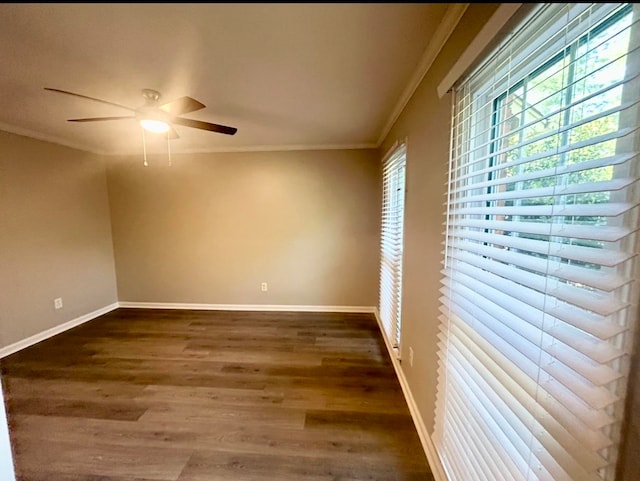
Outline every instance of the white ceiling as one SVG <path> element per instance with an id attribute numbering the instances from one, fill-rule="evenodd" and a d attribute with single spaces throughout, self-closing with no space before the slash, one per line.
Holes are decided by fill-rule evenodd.
<path id="1" fill-rule="evenodd" d="M 135 120 L 83 123 L 66 122 L 69 118 L 125 115 L 129 112 L 111 106 L 44 90 L 44 86 L 66 90 L 137 108 L 144 103 L 140 89 L 151 88 L 161 92 L 163 101 L 189 95 L 207 105 L 205 109 L 183 116 L 239 128 L 236 135 L 230 136 L 177 126 L 180 139 L 171 142 L 173 152 L 260 150 L 311 148 L 370 147 L 378 145 L 420 79 L 420 70 L 438 50 L 461 12 L 456 4 L 385 4 L 381 3 L 325 4 L 5 4 L 0 5 L 0 129 L 102 153 L 136 153 L 141 151 L 141 132 Z"/>

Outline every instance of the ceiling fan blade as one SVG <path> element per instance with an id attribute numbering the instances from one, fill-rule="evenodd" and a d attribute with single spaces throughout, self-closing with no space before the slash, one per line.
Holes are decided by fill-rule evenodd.
<path id="1" fill-rule="evenodd" d="M 172 123 L 188 127 L 210 131 L 229 135 L 233 135 L 237 132 L 237 128 L 220 125 L 202 121 L 191 119 L 176 117 L 172 119 Z"/>
<path id="2" fill-rule="evenodd" d="M 183 97 L 179 98 L 172 101 L 159 106 L 160 109 L 170 114 L 175 116 L 187 113 L 192 112 L 205 108 L 206 106 L 200 102 L 188 96 Z"/>
<path id="3" fill-rule="evenodd" d="M 130 119 L 134 119 L 137 117 L 133 116 L 116 116 L 114 117 L 104 117 L 90 118 L 68 119 L 68 121 L 73 122 L 91 122 L 102 121 L 117 120 Z"/>
<path id="4" fill-rule="evenodd" d="M 44 89 L 49 91 L 61 93 L 90 100 L 114 106 L 125 109 L 130 111 L 135 112 L 135 109 L 115 103 L 79 94 L 63 90 L 53 88 L 49 88 L 45 87 Z"/>

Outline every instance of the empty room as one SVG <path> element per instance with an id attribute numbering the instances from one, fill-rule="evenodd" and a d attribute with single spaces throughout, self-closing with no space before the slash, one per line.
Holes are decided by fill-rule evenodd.
<path id="1" fill-rule="evenodd" d="M 640 6 L 626 3 L 148 3 L 4 3 L 0 9 L 0 481 L 640 481 L 640 363 L 637 359 L 640 197 Z"/>

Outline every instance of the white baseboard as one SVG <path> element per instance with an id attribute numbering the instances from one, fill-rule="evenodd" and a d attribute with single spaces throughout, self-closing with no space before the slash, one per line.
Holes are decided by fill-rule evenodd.
<path id="1" fill-rule="evenodd" d="M 371 306 L 331 306 L 309 305 L 277 305 L 267 304 L 263 305 L 255 304 L 206 304 L 184 303 L 159 303 L 141 302 L 119 301 L 118 306 L 124 308 L 166 309 L 205 310 L 251 311 L 280 311 L 303 312 L 330 312 L 353 313 L 375 313 L 375 307 Z"/>
<path id="2" fill-rule="evenodd" d="M 448 481 L 448 480 L 432 440 L 430 436 L 419 411 L 417 405 L 400 364 L 400 361 L 386 335 L 380 318 L 378 309 L 374 308 L 375 317 L 378 323 L 379 327 L 400 384 L 418 434 L 434 477 L 435 481 Z"/>
<path id="3" fill-rule="evenodd" d="M 64 323 L 46 330 L 14 343 L 0 349 L 0 358 L 2 358 L 56 335 L 84 323 L 89 321 L 118 308 L 118 303 L 114 303 L 104 307 L 83 315 Z"/>

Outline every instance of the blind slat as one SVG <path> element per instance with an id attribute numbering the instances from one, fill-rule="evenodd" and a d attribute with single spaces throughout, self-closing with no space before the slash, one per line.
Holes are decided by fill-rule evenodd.
<path id="1" fill-rule="evenodd" d="M 609 316 L 625 308 L 628 304 L 613 296 L 606 293 L 590 290 L 582 289 L 578 287 L 558 282 L 545 276 L 536 274 L 513 266 L 493 261 L 484 257 L 467 252 L 456 250 L 452 250 L 450 254 L 451 258 L 465 264 L 479 268 L 495 275 L 494 280 L 500 285 L 503 279 L 515 282 L 521 286 L 540 292 L 544 292 L 550 297 L 563 301 L 604 316 Z"/>
<path id="2" fill-rule="evenodd" d="M 466 239 L 518 249 L 534 253 L 543 254 L 553 257 L 599 265 L 605 267 L 614 267 L 632 258 L 634 254 L 613 249 L 606 246 L 588 247 L 578 245 L 574 243 L 551 243 L 519 236 L 514 233 L 510 235 L 492 234 L 488 232 L 473 230 L 451 229 L 450 236 L 453 240 Z"/>
<path id="3" fill-rule="evenodd" d="M 450 220 L 458 227 L 466 227 L 484 229 L 494 231 L 516 232 L 524 234 L 528 234 L 543 235 L 555 237 L 562 237 L 570 239 L 581 239 L 606 242 L 616 242 L 628 236 L 640 228 L 640 226 L 627 226 L 623 227 L 611 226 L 597 226 L 597 228 L 590 226 L 558 223 L 550 224 L 531 222 L 507 221 L 495 221 L 464 218 Z"/>
<path id="4" fill-rule="evenodd" d="M 555 337 L 598 362 L 605 363 L 625 355 L 623 351 L 608 343 L 596 342 L 608 337 L 596 335 L 612 323 L 602 322 L 606 317 L 597 315 L 570 305 L 563 305 L 553 306 L 546 295 L 531 289 L 526 289 L 517 283 L 501 279 L 495 275 L 473 266 L 460 264 L 456 267 L 457 271 L 455 281 L 475 290 L 505 309 L 516 314 L 522 319 L 541 329 L 546 321 L 547 331 L 552 331 Z M 452 271 L 443 270 L 443 274 L 453 280 Z"/>
<path id="5" fill-rule="evenodd" d="M 620 377 L 620 373 L 616 370 L 595 361 L 587 354 L 572 348 L 568 343 L 564 343 L 559 335 L 550 336 L 543 328 L 539 328 L 493 302 L 487 297 L 482 296 L 473 290 L 459 283 L 452 285 L 446 281 L 440 291 L 450 299 L 467 310 L 475 308 L 482 309 L 483 320 L 495 333 L 498 329 L 504 333 L 503 337 L 524 354 L 528 349 L 532 354 L 531 361 L 539 361 L 540 365 L 559 361 L 600 387 Z M 508 329 L 515 331 L 510 335 Z M 589 353 L 593 348 L 585 350 Z"/>
<path id="6" fill-rule="evenodd" d="M 609 217 L 616 217 L 636 206 L 629 203 L 608 203 L 604 204 L 552 205 L 501 206 L 491 207 L 462 207 L 451 209 L 451 215 L 455 216 L 470 215 L 489 215 L 512 216 L 571 216 L 588 217 L 592 216 Z"/>
<path id="7" fill-rule="evenodd" d="M 596 269 L 571 265 L 564 262 L 552 261 L 546 258 L 526 254 L 515 251 L 498 248 L 471 242 L 452 242 L 451 248 L 480 255 L 492 259 L 547 275 L 596 288 L 608 292 L 617 289 L 626 284 L 631 283 L 632 279 L 613 273 L 608 273 L 602 269 Z"/>
<path id="8" fill-rule="evenodd" d="M 593 409 L 562 384 L 547 380 L 539 384 L 537 377 L 537 366 L 529 361 L 516 351 L 511 352 L 503 347 L 498 349 L 478 333 L 474 332 L 467 322 L 455 322 L 451 325 L 451 330 L 464 339 L 468 346 L 472 349 L 476 348 L 481 350 L 483 356 L 490 360 L 494 365 L 499 366 L 502 372 L 501 379 L 507 376 L 517 384 L 526 395 L 537 400 L 542 408 L 577 439 L 582 440 L 586 446 L 593 451 L 597 451 L 611 445 L 611 440 L 600 431 L 615 422 L 605 411 Z M 448 345 L 448 334 L 441 329 L 442 346 Z M 520 362 L 516 365 L 506 362 L 512 358 L 517 358 Z M 438 354 L 441 358 L 445 349 Z M 442 314 L 441 319 L 446 319 L 446 315 Z M 445 381 L 446 377 L 440 380 Z"/>
<path id="9" fill-rule="evenodd" d="M 582 468 L 587 465 L 589 470 L 597 470 L 607 463 L 601 458 L 587 455 L 581 445 L 575 438 L 563 436 L 562 432 L 553 422 L 549 423 L 547 418 L 541 416 L 544 426 L 534 415 L 537 409 L 534 399 L 515 396 L 495 375 L 497 371 L 469 369 L 467 363 L 467 368 L 462 371 L 466 380 L 472 391 L 476 391 L 477 395 L 485 392 L 490 393 L 494 405 L 503 404 L 499 411 L 508 415 L 508 421 L 512 427 L 519 425 L 519 435 L 523 441 L 527 440 L 533 431 L 535 441 L 549 453 L 556 454 L 551 457 L 557 460 L 557 465 L 549 460 L 544 461 L 552 470 L 561 467 L 562 471 L 569 473 L 576 479 L 584 478 L 587 474 Z M 455 337 L 451 343 L 459 355 L 453 357 L 457 359 L 473 359 L 474 355 Z M 550 436 L 549 430 L 555 431 L 556 437 Z M 559 443 L 558 438 L 562 439 L 564 444 Z"/>
<path id="10" fill-rule="evenodd" d="M 473 317 L 467 306 L 457 302 L 448 297 L 443 303 L 462 320 L 472 327 L 488 342 L 508 358 L 518 358 L 520 363 L 526 360 L 523 366 L 528 366 L 528 375 L 533 379 L 537 379 L 543 372 L 538 368 L 545 368 L 549 364 L 543 366 L 541 361 L 536 362 L 536 350 L 533 346 L 521 342 L 517 342 L 517 338 L 508 338 L 500 335 L 504 330 L 496 329 L 500 324 L 491 322 L 484 313 L 477 311 L 473 312 Z M 601 409 L 617 401 L 617 397 L 606 390 L 586 382 L 579 376 L 572 376 L 569 369 L 561 367 L 560 363 L 553 363 L 553 372 L 549 372 L 556 381 L 560 382 L 586 404 L 595 409 Z M 541 353 L 542 349 L 538 349 L 537 353 Z"/>
<path id="11" fill-rule="evenodd" d="M 638 181 L 638 178 L 622 178 L 605 181 L 593 182 L 587 182 L 576 184 L 555 185 L 550 187 L 505 190 L 490 194 L 483 194 L 455 197 L 451 199 L 451 205 L 460 203 L 471 204 L 481 202 L 485 203 L 518 199 L 528 199 L 546 197 L 555 197 L 581 194 L 619 191 L 627 187 Z M 503 189 L 507 185 L 513 185 L 515 182 L 509 177 L 505 177 L 501 183 L 495 185 Z M 581 211 L 578 215 L 582 216 L 587 215 Z"/>
<path id="12" fill-rule="evenodd" d="M 522 183 L 555 176 L 561 176 L 606 167 L 623 164 L 637 157 L 638 152 L 629 152 L 606 157 L 586 160 L 578 163 L 566 164 L 551 168 L 534 169 L 527 172 L 510 176 L 507 180 L 511 183 Z M 458 201 L 456 194 L 461 194 L 471 190 L 483 189 L 489 187 L 493 187 L 505 184 L 505 177 L 497 176 L 492 180 L 462 184 L 451 191 L 452 202 Z M 501 170 L 507 170 L 509 166 L 503 164 Z M 460 198 L 464 200 L 465 196 Z"/>

